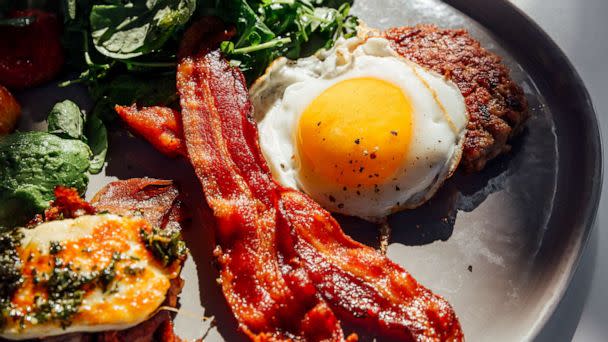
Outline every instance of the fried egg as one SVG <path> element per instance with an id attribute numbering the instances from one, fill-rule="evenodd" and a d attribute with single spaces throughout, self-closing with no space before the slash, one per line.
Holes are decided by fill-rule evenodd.
<path id="1" fill-rule="evenodd" d="M 145 321 L 155 314 L 165 300 L 174 280 L 179 277 L 181 262 L 165 265 L 157 260 L 147 247 L 141 237 L 142 231 L 152 230 L 147 221 L 139 217 L 126 217 L 109 214 L 100 214 L 43 223 L 31 229 L 19 228 L 20 241 L 16 250 L 22 278 L 11 299 L 9 315 L 3 317 L 4 323 L 0 329 L 0 338 L 19 340 L 61 335 L 77 332 L 93 332 L 127 329 Z M 82 287 L 82 293 L 76 297 L 67 299 L 54 299 L 51 288 L 71 286 L 97 274 L 105 274 L 105 289 L 98 280 Z M 75 310 L 70 316 L 69 322 L 61 321 L 69 310 Z M 80 305 L 70 304 L 77 297 Z M 65 292 L 79 293 L 73 289 Z"/>
<path id="2" fill-rule="evenodd" d="M 443 77 L 397 55 L 385 38 L 361 36 L 338 41 L 332 49 L 296 61 L 280 58 L 273 63 L 262 77 L 255 82 L 250 91 L 259 127 L 260 146 L 276 180 L 282 184 L 305 192 L 328 210 L 373 221 L 379 221 L 391 213 L 403 209 L 416 207 L 428 200 L 455 170 L 461 158 L 468 117 L 464 99 L 457 86 Z"/>

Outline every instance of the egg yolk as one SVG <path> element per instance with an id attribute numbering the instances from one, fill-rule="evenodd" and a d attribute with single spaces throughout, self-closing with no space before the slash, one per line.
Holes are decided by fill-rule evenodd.
<path id="1" fill-rule="evenodd" d="M 310 103 L 300 117 L 296 135 L 296 142 L 300 158 L 302 174 L 306 177 L 343 186 L 367 186 L 380 183 L 395 175 L 404 164 L 411 139 L 413 122 L 412 117 L 412 106 L 409 99 L 400 88 L 389 82 L 374 78 L 366 77 L 345 80 L 337 83 L 327 89 Z"/>

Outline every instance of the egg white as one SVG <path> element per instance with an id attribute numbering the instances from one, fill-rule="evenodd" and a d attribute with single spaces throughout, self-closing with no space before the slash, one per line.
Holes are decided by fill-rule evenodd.
<path id="1" fill-rule="evenodd" d="M 375 37 L 358 37 L 338 41 L 334 48 L 297 61 L 291 61 L 284 58 L 276 60 L 250 90 L 260 134 L 260 146 L 274 176 L 282 185 L 304 191 L 328 210 L 373 221 L 379 221 L 391 213 L 403 209 L 416 207 L 428 200 L 454 171 L 460 160 L 468 118 L 464 99 L 457 86 L 443 77 L 397 55 L 386 39 Z M 393 177 L 375 186 L 344 190 L 343 185 L 320 182 L 302 177 L 299 156 L 295 137 L 300 116 L 310 103 L 332 85 L 344 80 L 362 77 L 371 77 L 390 82 L 402 89 L 411 102 L 413 109 L 413 128 L 412 138 L 405 162 Z"/>

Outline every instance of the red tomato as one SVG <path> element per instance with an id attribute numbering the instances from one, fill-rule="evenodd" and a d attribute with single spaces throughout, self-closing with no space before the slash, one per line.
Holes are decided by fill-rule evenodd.
<path id="1" fill-rule="evenodd" d="M 18 27 L 0 26 L 0 79 L 0 83 L 9 88 L 21 89 L 41 84 L 54 78 L 61 69 L 64 62 L 64 56 L 61 43 L 61 27 L 55 15 L 38 10 L 30 9 L 31 10 L 15 11 L 8 16 L 12 18 L 34 16 L 36 21 L 27 27 Z"/>
<path id="2" fill-rule="evenodd" d="M 19 104 L 17 101 L 9 91 L 0 84 L 0 136 L 2 136 L 13 132 L 21 115 L 21 109 Z"/>

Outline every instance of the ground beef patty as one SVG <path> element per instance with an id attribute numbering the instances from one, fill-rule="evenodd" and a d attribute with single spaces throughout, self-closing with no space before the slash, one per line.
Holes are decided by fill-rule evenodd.
<path id="1" fill-rule="evenodd" d="M 487 162 L 498 155 L 509 150 L 508 141 L 521 130 L 523 124 L 528 117 L 527 103 L 522 90 L 509 76 L 509 69 L 501 63 L 501 58 L 481 47 L 480 43 L 469 35 L 466 30 L 441 29 L 431 25 L 418 25 L 420 26 L 395 28 L 385 31 L 384 36 L 389 39 L 398 53 L 422 66 L 444 75 L 458 86 L 464 97 L 470 117 L 461 166 L 470 171 L 478 171 L 484 168 Z"/>

